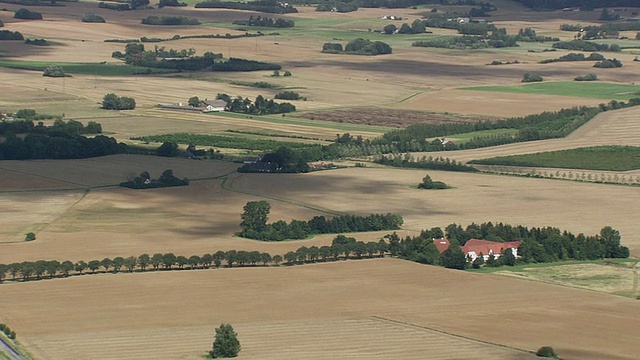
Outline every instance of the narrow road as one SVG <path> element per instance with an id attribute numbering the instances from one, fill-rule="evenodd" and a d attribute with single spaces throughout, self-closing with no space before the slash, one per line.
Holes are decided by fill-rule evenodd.
<path id="1" fill-rule="evenodd" d="M 0 338 L 0 351 L 5 353 L 8 357 L 9 359 L 14 360 L 27 360 L 23 356 L 18 353 L 12 346 L 1 337 Z"/>

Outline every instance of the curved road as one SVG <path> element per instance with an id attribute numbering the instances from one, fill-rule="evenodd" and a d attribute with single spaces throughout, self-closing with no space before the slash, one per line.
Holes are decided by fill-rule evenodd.
<path id="1" fill-rule="evenodd" d="M 8 357 L 9 359 L 14 360 L 26 360 L 26 358 L 21 355 L 8 343 L 1 337 L 0 338 L 0 352 L 1 352 L 5 353 Z"/>

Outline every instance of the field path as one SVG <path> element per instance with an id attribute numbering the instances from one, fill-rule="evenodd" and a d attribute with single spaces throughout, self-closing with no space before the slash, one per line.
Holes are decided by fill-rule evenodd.
<path id="1" fill-rule="evenodd" d="M 509 144 L 485 148 L 454 151 L 428 152 L 412 153 L 415 157 L 427 156 L 451 158 L 457 161 L 466 162 L 477 159 L 482 159 L 501 156 L 527 154 L 541 152 L 564 150 L 592 146 L 617 145 L 640 146 L 640 111 L 640 107 L 633 107 L 614 111 L 610 111 L 601 113 L 565 138 Z"/>

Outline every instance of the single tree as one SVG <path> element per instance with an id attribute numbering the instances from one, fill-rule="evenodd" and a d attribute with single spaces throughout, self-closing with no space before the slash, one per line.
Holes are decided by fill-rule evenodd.
<path id="1" fill-rule="evenodd" d="M 215 330 L 216 333 L 212 349 L 210 352 L 211 357 L 216 358 L 229 358 L 237 356 L 241 349 L 240 343 L 237 338 L 237 334 L 230 324 L 221 324 L 220 327 Z"/>
<path id="2" fill-rule="evenodd" d="M 192 107 L 199 107 L 200 105 L 200 99 L 196 96 L 189 98 L 188 103 L 189 106 Z"/>

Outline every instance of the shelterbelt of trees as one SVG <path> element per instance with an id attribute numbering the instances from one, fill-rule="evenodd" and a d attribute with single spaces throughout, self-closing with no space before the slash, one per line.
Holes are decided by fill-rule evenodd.
<path id="1" fill-rule="evenodd" d="M 625 258 L 629 256 L 629 249 L 620 245 L 620 233 L 607 225 L 596 235 L 575 234 L 552 227 L 532 228 L 487 222 L 480 225 L 473 223 L 464 228 L 457 224 L 451 224 L 443 230 L 437 227 L 422 231 L 418 236 L 401 238 L 395 233 L 388 234 L 376 242 L 363 242 L 344 235 L 336 235 L 331 245 L 306 247 L 302 246 L 283 255 L 272 255 L 266 252 L 229 250 L 188 257 L 171 253 L 144 254 L 137 256 L 108 258 L 77 262 L 50 260 L 30 261 L 0 265 L 0 284 L 8 280 L 15 282 L 67 277 L 75 275 L 102 273 L 135 272 L 207 269 L 225 267 L 297 265 L 311 263 L 391 256 L 421 263 L 461 270 L 483 266 L 512 266 L 517 264 L 549 262 L 563 260 L 593 260 L 607 258 Z M 472 238 L 479 238 L 501 242 L 517 240 L 523 242 L 518 249 L 518 259 L 508 251 L 497 259 L 491 258 L 485 263 L 470 263 L 459 247 Z M 433 239 L 445 237 L 450 238 L 451 246 L 440 254 Z"/>

